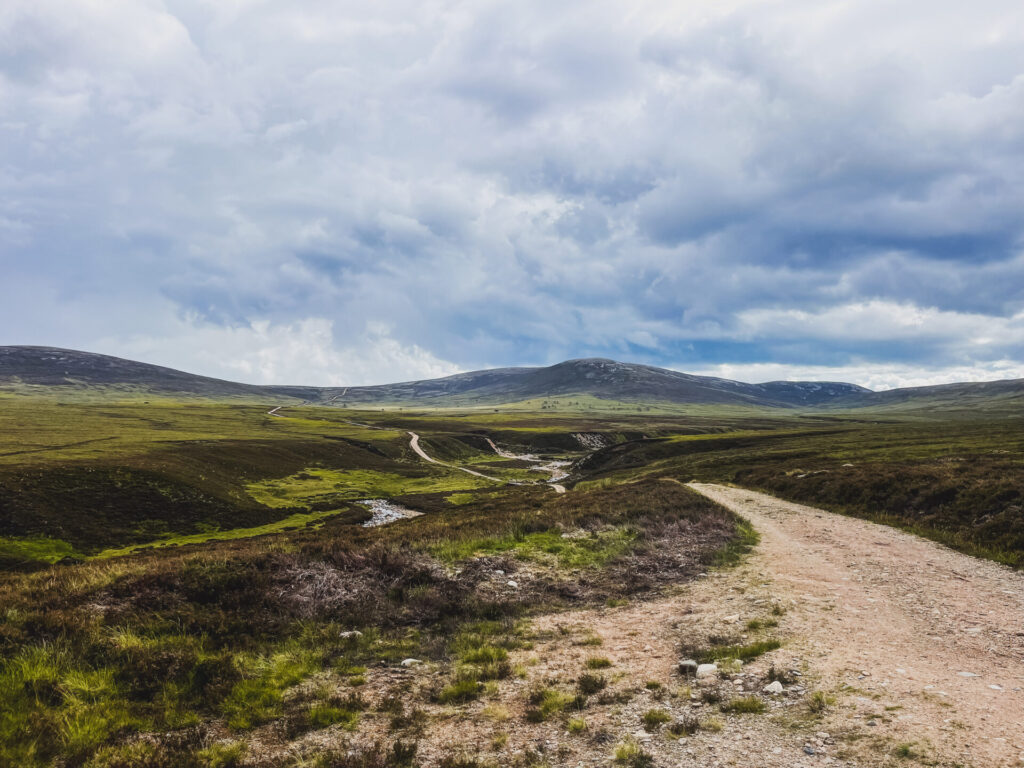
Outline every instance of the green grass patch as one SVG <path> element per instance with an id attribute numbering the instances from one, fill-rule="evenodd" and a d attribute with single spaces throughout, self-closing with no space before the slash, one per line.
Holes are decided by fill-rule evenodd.
<path id="1" fill-rule="evenodd" d="M 467 559 L 474 556 L 511 553 L 518 559 L 572 569 L 579 568 L 596 568 L 629 551 L 637 535 L 637 531 L 629 527 L 617 527 L 576 537 L 563 535 L 558 529 L 531 533 L 513 533 L 500 537 L 473 538 L 447 541 L 432 545 L 427 549 L 438 559 L 451 563 Z"/>
<path id="2" fill-rule="evenodd" d="M 46 537 L 0 537 L 0 561 L 32 563 L 53 563 L 65 557 L 82 557 L 71 544 L 63 540 Z"/>
<path id="3" fill-rule="evenodd" d="M 749 696 L 736 698 L 724 703 L 720 707 L 721 711 L 726 713 L 741 714 L 760 714 L 767 711 L 767 705 L 763 700 L 756 696 Z"/>
<path id="4" fill-rule="evenodd" d="M 735 659 L 746 662 L 781 647 L 781 642 L 772 639 L 741 645 L 719 645 L 697 652 L 694 656 L 696 660 L 702 663 L 708 663 L 731 659 Z"/>
<path id="5" fill-rule="evenodd" d="M 201 533 L 184 535 L 171 535 L 148 543 L 133 545 L 127 547 L 106 549 L 93 556 L 96 560 L 129 555 L 144 549 L 170 547 L 204 543 L 212 541 L 223 541 L 256 537 L 294 529 L 316 527 L 328 519 L 346 511 L 344 508 L 326 511 L 294 514 L 275 522 L 249 528 L 237 528 L 220 531 L 209 531 Z"/>
<path id="6" fill-rule="evenodd" d="M 754 547 L 760 542 L 760 536 L 751 524 L 743 518 L 738 518 L 736 523 L 735 536 L 713 555 L 712 564 L 719 567 L 726 567 L 736 565 Z"/>
<path id="7" fill-rule="evenodd" d="M 551 688 L 540 688 L 531 692 L 528 699 L 531 706 L 526 710 L 526 719 L 531 722 L 543 722 L 560 713 L 577 700 L 573 695 Z"/>
<path id="8" fill-rule="evenodd" d="M 651 709 L 643 714 L 642 721 L 646 730 L 653 731 L 662 725 L 671 721 L 673 717 L 665 709 Z"/>
<path id="9" fill-rule="evenodd" d="M 253 499 L 269 507 L 291 507 L 367 498 L 390 497 L 413 494 L 446 492 L 493 486 L 494 482 L 467 473 L 430 464 L 410 475 L 364 469 L 337 470 L 333 469 L 309 468 L 285 478 L 265 480 L 250 484 L 246 488 Z"/>
<path id="10" fill-rule="evenodd" d="M 475 699 L 479 697 L 482 690 L 482 685 L 476 680 L 467 678 L 455 681 L 444 687 L 437 695 L 437 701 L 442 704 L 451 704 L 464 703 Z"/>

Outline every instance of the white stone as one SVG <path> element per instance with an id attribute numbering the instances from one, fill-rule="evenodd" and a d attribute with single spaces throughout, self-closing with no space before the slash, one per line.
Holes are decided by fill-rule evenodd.
<path id="1" fill-rule="evenodd" d="M 718 675 L 718 669 L 716 664 L 701 664 L 697 667 L 696 674 L 696 678 L 700 679 L 712 677 Z"/>
<path id="2" fill-rule="evenodd" d="M 351 630 L 349 631 L 344 631 L 339 633 L 339 637 L 343 639 L 356 638 L 363 637 L 363 632 L 356 630 Z"/>
<path id="3" fill-rule="evenodd" d="M 401 661 L 401 666 L 408 668 L 411 667 L 416 666 L 422 663 L 420 660 L 413 658 L 408 658 Z"/>
<path id="4" fill-rule="evenodd" d="M 513 580 L 508 580 L 506 583 L 507 586 L 514 589 L 519 587 L 517 586 L 519 586 L 517 582 Z"/>
<path id="5" fill-rule="evenodd" d="M 783 693 L 784 689 L 783 684 L 777 680 L 770 683 L 763 688 L 764 692 L 775 695 Z"/>

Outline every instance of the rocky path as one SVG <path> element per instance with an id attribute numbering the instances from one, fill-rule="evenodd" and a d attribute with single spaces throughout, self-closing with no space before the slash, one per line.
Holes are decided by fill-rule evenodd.
<path id="1" fill-rule="evenodd" d="M 913 766 L 996 768 L 1024 765 L 1024 574 L 960 554 L 903 532 L 737 488 L 693 483 L 691 487 L 750 520 L 762 541 L 738 566 L 716 570 L 661 597 L 614 608 L 603 607 L 537 617 L 532 624 L 540 639 L 521 659 L 529 672 L 522 688 L 544 681 L 573 679 L 592 655 L 607 656 L 614 685 L 634 692 L 628 702 L 616 707 L 591 707 L 585 713 L 590 738 L 572 737 L 557 725 L 519 726 L 511 730 L 516 743 L 542 744 L 549 753 L 564 753 L 553 765 L 607 767 L 613 745 L 624 737 L 635 739 L 659 766 L 686 768 L 841 768 Z M 678 672 L 681 645 L 713 642 L 750 642 L 770 636 L 783 644 L 722 678 L 720 684 L 761 698 L 769 707 L 764 714 L 725 715 L 695 686 L 689 694 Z M 661 707 L 676 719 L 692 716 L 722 725 L 680 738 L 642 728 L 643 713 Z M 790 673 L 782 694 L 762 694 L 770 667 Z M 505 703 L 514 710 L 520 692 L 513 691 Z M 599 648 L 580 638 L 598 638 Z M 769 628 L 751 629 L 752 620 Z M 816 709 L 816 696 L 826 705 Z"/>
<path id="2" fill-rule="evenodd" d="M 942 764 L 986 767 L 1024 764 L 1024 574 L 952 550 L 891 528 L 787 502 L 742 489 L 694 483 L 692 488 L 749 519 L 762 538 L 747 564 L 771 584 L 773 594 L 793 603 L 786 625 L 794 639 L 785 648 L 805 660 L 823 687 L 835 690 L 849 712 L 850 725 L 870 737 L 898 745 Z"/>

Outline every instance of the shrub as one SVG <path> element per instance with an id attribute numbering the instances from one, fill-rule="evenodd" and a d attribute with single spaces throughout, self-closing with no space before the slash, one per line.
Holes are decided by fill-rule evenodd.
<path id="1" fill-rule="evenodd" d="M 442 704 L 447 704 L 460 703 L 472 700 L 478 698 L 482 687 L 480 683 L 475 680 L 469 679 L 460 679 L 444 687 L 437 697 L 437 701 Z"/>
<path id="2" fill-rule="evenodd" d="M 820 715 L 826 712 L 835 702 L 834 697 L 822 691 L 814 691 L 808 699 L 808 707 L 813 714 Z"/>
<path id="3" fill-rule="evenodd" d="M 199 757 L 203 760 L 206 768 L 234 768 L 240 764 L 247 750 L 247 745 L 241 741 L 226 743 L 222 742 L 214 744 L 199 753 Z"/>
<path id="4" fill-rule="evenodd" d="M 529 696 L 529 703 L 533 706 L 526 711 L 526 719 L 531 722 L 542 722 L 547 720 L 553 715 L 561 712 L 576 700 L 566 693 L 550 688 L 540 688 L 532 691 Z"/>
<path id="5" fill-rule="evenodd" d="M 649 731 L 653 731 L 665 723 L 671 721 L 672 717 L 668 712 L 662 709 L 650 709 L 642 717 L 645 729 Z"/>
<path id="6" fill-rule="evenodd" d="M 594 670 L 608 668 L 612 666 L 612 662 L 606 657 L 591 657 L 586 660 L 586 668 Z"/>
<path id="7" fill-rule="evenodd" d="M 653 768 L 654 764 L 653 758 L 647 753 L 632 739 L 629 739 L 620 743 L 616 748 L 614 755 L 614 762 L 618 765 L 624 766 L 627 768 Z"/>
<path id="8" fill-rule="evenodd" d="M 593 695 L 606 688 L 607 682 L 604 676 L 590 673 L 586 673 L 581 675 L 577 682 L 578 687 L 581 693 L 588 696 Z"/>
<path id="9" fill-rule="evenodd" d="M 756 696 L 749 696 L 747 697 L 739 697 L 721 705 L 720 709 L 724 712 L 739 714 L 759 714 L 767 711 L 767 706 L 763 700 Z"/>

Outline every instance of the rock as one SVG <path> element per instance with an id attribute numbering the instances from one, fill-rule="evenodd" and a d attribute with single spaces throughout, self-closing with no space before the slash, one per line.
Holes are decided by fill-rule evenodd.
<path id="1" fill-rule="evenodd" d="M 713 664 L 700 664 L 697 668 L 695 673 L 696 679 L 703 679 L 718 676 L 718 670 L 717 665 L 712 663 Z"/>
<path id="2" fill-rule="evenodd" d="M 497 575 L 505 575 L 505 571 L 503 570 L 496 570 L 493 572 Z"/>
<path id="3" fill-rule="evenodd" d="M 826 732 L 816 732 L 815 737 L 823 741 L 826 741 L 831 738 L 830 734 Z"/>
<path id="4" fill-rule="evenodd" d="M 681 674 L 689 678 L 695 677 L 698 669 L 698 664 L 695 660 L 687 659 L 680 662 L 678 669 Z"/>
<path id="5" fill-rule="evenodd" d="M 512 580 L 508 580 L 506 583 L 507 586 L 514 589 L 517 589 L 519 585 L 516 581 Z"/>
<path id="6" fill-rule="evenodd" d="M 349 631 L 344 631 L 339 633 L 339 637 L 342 639 L 359 638 L 363 636 L 363 632 L 356 630 L 351 630 Z"/>
<path id="7" fill-rule="evenodd" d="M 867 720 L 867 725 L 872 727 L 877 726 L 877 722 L 873 719 L 872 719 L 868 721 Z"/>
<path id="8" fill-rule="evenodd" d="M 727 616 L 723 618 L 723 621 L 727 623 L 734 623 L 738 622 L 740 617 L 738 613 L 733 615 Z"/>
<path id="9" fill-rule="evenodd" d="M 816 753 L 815 749 L 811 746 L 806 744 L 803 748 L 804 753 L 810 755 L 815 755 Z"/>
<path id="10" fill-rule="evenodd" d="M 959 677 L 970 678 L 979 677 L 979 675 L 975 673 L 963 671 L 958 673 Z"/>
<path id="11" fill-rule="evenodd" d="M 763 688 L 763 692 L 771 694 L 776 695 L 783 693 L 784 689 L 783 684 L 777 680 L 770 683 Z"/>
<path id="12" fill-rule="evenodd" d="M 422 661 L 414 658 L 405 658 L 401 663 L 402 667 L 408 668 L 420 665 Z"/>

